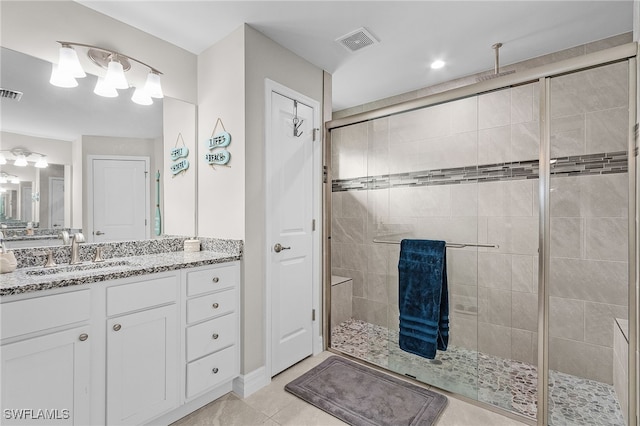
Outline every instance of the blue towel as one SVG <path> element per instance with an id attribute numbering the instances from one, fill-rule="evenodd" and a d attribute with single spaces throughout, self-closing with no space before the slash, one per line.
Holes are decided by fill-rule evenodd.
<path id="1" fill-rule="evenodd" d="M 399 303 L 400 321 L 399 344 L 402 350 L 434 360 L 436 353 L 436 349 L 443 351 L 447 349 L 448 342 L 449 320 L 448 293 L 446 266 L 446 243 L 442 241 L 420 240 L 401 240 L 400 260 L 398 265 L 399 275 Z"/>

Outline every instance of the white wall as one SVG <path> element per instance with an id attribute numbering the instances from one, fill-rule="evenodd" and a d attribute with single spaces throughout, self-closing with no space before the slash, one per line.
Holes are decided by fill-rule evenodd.
<path id="1" fill-rule="evenodd" d="M 235 239 L 245 239 L 244 217 L 245 207 L 245 146 L 244 39 L 243 29 L 240 27 L 218 43 L 203 52 L 198 58 L 198 204 L 198 232 L 200 236 Z M 222 120 L 225 129 L 231 136 L 231 144 L 226 148 L 231 154 L 230 162 L 225 166 L 210 166 L 204 160 L 204 155 L 209 152 L 205 141 L 210 138 L 218 118 Z M 216 132 L 223 131 L 222 127 L 218 125 Z"/>
<path id="2" fill-rule="evenodd" d="M 161 156 L 164 160 L 161 169 L 161 190 L 162 196 L 160 201 L 162 214 L 162 233 L 168 235 L 193 236 L 197 235 L 196 226 L 196 186 L 198 155 L 196 144 L 196 109 L 195 105 L 175 99 L 164 97 L 163 102 L 163 128 L 164 140 Z M 187 158 L 190 164 L 189 169 L 175 176 L 170 169 L 172 163 L 169 154 L 174 147 L 182 147 L 184 142 L 189 151 Z"/>

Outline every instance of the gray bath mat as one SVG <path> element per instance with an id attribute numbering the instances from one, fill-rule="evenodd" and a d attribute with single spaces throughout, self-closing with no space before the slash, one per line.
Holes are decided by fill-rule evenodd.
<path id="1" fill-rule="evenodd" d="M 448 402 L 446 396 L 436 393 L 340 357 L 332 356 L 316 367 L 286 385 L 284 389 L 349 424 L 358 426 L 407 425 L 425 426 L 434 424 Z"/>

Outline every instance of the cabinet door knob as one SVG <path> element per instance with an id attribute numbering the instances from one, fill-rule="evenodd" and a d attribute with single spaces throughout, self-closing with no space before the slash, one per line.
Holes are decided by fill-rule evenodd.
<path id="1" fill-rule="evenodd" d="M 213 303 L 212 308 L 214 309 L 218 309 L 219 307 L 219 303 L 215 302 L 217 303 Z"/>
<path id="2" fill-rule="evenodd" d="M 219 368 L 213 368 L 212 371 L 213 374 L 217 374 L 219 370 L 217 369 Z"/>
<path id="3" fill-rule="evenodd" d="M 219 335 L 216 333 L 215 332 L 212 336 L 213 339 L 215 340 L 219 338 Z"/>
<path id="4" fill-rule="evenodd" d="M 218 283 L 219 281 L 219 277 L 213 277 L 212 281 L 214 282 L 212 283 Z"/>
<path id="5" fill-rule="evenodd" d="M 84 333 L 83 333 L 79 336 L 79 340 L 82 341 L 86 341 L 88 338 L 88 334 Z"/>
<path id="6" fill-rule="evenodd" d="M 120 324 L 116 324 L 113 326 L 113 330 L 115 331 L 119 331 L 121 329 L 121 325 Z"/>

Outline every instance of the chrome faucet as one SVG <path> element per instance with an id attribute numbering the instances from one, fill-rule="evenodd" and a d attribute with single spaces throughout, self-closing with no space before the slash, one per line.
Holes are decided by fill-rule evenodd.
<path id="1" fill-rule="evenodd" d="M 70 263 L 71 265 L 76 264 L 82 263 L 79 256 L 79 244 L 85 242 L 84 235 L 79 232 L 74 234 L 71 238 L 71 258 Z"/>

